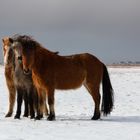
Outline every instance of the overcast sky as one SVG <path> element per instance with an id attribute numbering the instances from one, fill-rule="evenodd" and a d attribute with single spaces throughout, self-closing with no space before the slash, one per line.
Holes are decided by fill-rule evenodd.
<path id="1" fill-rule="evenodd" d="M 23 34 L 31 35 L 44 46 L 51 50 L 56 51 L 60 51 L 60 54 L 65 55 L 84 52 L 88 52 L 95 55 L 105 63 L 109 63 L 123 61 L 140 61 L 140 0 L 0 0 L 0 38 L 18 33 Z"/>

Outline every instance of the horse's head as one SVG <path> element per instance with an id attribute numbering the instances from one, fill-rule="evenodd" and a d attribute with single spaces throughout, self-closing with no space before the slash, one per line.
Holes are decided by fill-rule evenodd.
<path id="1" fill-rule="evenodd" d="M 32 69 L 32 68 L 34 61 L 34 52 L 33 54 L 34 49 L 32 47 L 28 46 L 27 41 L 24 45 L 24 42 L 16 40 L 13 40 L 12 46 L 12 50 L 13 49 L 15 53 L 15 57 L 20 61 L 22 62 L 23 68 L 25 74 L 30 74 L 30 72 Z"/>
<path id="2" fill-rule="evenodd" d="M 8 37 L 4 37 L 2 40 L 3 44 L 3 49 L 4 61 L 4 65 L 7 66 L 11 66 L 13 64 L 13 60 L 14 54 L 12 49 L 11 46 L 13 42 L 12 41 L 14 40 L 10 40 L 12 39 Z"/>

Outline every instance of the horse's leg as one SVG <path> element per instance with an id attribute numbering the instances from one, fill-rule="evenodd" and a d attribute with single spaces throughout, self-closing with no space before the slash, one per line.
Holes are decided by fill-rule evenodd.
<path id="1" fill-rule="evenodd" d="M 45 99 L 44 106 L 45 106 L 44 111 L 45 115 L 48 116 L 49 115 L 48 110 L 47 104 Z"/>
<path id="2" fill-rule="evenodd" d="M 21 109 L 22 102 L 23 98 L 23 94 L 24 94 L 22 90 L 19 88 L 17 90 L 17 109 L 16 114 L 14 118 L 16 119 L 20 119 Z"/>
<path id="3" fill-rule="evenodd" d="M 4 116 L 7 117 L 11 117 L 12 115 L 15 102 L 16 92 L 15 86 L 13 84 L 12 86 L 6 85 L 8 86 L 9 94 L 9 108 L 8 113 Z"/>
<path id="4" fill-rule="evenodd" d="M 33 103 L 35 114 L 36 114 L 38 110 L 38 102 L 39 104 L 38 98 L 38 94 L 36 88 L 34 88 Z"/>
<path id="5" fill-rule="evenodd" d="M 42 92 L 39 96 L 38 98 L 39 102 L 38 100 L 40 111 L 40 115 L 42 119 L 43 115 L 44 113 L 46 117 L 47 115 L 48 117 L 48 110 L 46 100 L 46 94 L 42 89 Z"/>
<path id="6" fill-rule="evenodd" d="M 101 97 L 100 96 L 99 89 L 95 89 L 97 90 L 94 90 L 93 95 L 94 96 L 92 96 L 95 102 L 95 107 L 94 114 L 92 118 L 92 120 L 96 120 L 100 119 L 100 99 Z"/>
<path id="7" fill-rule="evenodd" d="M 22 116 L 27 117 L 28 117 L 29 113 L 28 102 L 28 94 L 26 90 L 23 95 L 24 99 L 23 97 L 24 101 L 24 107 L 25 105 L 24 115 Z"/>
<path id="8" fill-rule="evenodd" d="M 34 103 L 33 105 L 33 100 L 34 96 L 33 98 L 34 94 L 33 88 L 31 89 L 30 90 L 28 94 L 28 100 L 30 111 L 30 116 L 32 120 L 35 116 L 34 105 L 33 107 Z"/>
<path id="9" fill-rule="evenodd" d="M 89 92 L 93 99 L 95 104 L 94 114 L 92 118 L 90 119 L 94 120 L 98 120 L 100 117 L 100 99 L 99 86 L 98 87 L 94 87 L 93 85 L 86 83 L 85 86 Z"/>
<path id="10" fill-rule="evenodd" d="M 45 108 L 45 97 L 47 96 L 43 95 L 47 93 L 43 92 L 43 90 L 41 90 L 40 101 L 40 114 L 42 119 Z"/>
<path id="11" fill-rule="evenodd" d="M 37 88 L 38 98 L 37 112 L 37 115 L 35 119 L 38 120 L 40 120 L 43 116 L 43 104 L 44 106 L 43 99 L 42 94 L 43 94 L 41 89 L 39 88 Z"/>
<path id="12" fill-rule="evenodd" d="M 44 104 L 44 112 L 47 117 L 48 115 L 48 110 L 46 100 L 47 96 L 46 98 L 47 94 L 45 93 L 43 94 Z"/>
<path id="13" fill-rule="evenodd" d="M 35 118 L 35 120 L 40 120 L 41 119 L 40 110 L 40 98 L 38 94 L 38 97 L 36 105 L 37 114 Z"/>
<path id="14" fill-rule="evenodd" d="M 54 89 L 49 89 L 48 91 L 47 89 L 48 96 L 48 100 L 49 108 L 50 112 L 48 118 L 47 119 L 51 121 L 54 120 L 55 120 L 55 116 L 54 103 Z"/>

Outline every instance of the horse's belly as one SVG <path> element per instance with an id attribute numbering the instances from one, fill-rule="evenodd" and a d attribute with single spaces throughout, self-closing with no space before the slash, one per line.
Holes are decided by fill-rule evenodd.
<path id="1" fill-rule="evenodd" d="M 62 78 L 56 79 L 55 86 L 56 89 L 75 89 L 80 87 L 83 83 L 85 79 L 85 74 L 76 74 L 78 75 L 74 74 L 76 75 L 68 75 L 64 76 L 64 75 L 60 77 Z"/>

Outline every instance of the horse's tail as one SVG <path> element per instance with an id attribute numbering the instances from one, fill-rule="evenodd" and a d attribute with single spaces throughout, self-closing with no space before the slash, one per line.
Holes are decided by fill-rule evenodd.
<path id="1" fill-rule="evenodd" d="M 107 69 L 105 65 L 103 67 L 103 78 L 102 83 L 103 91 L 102 104 L 102 108 L 101 109 L 103 113 L 105 116 L 111 112 L 113 108 L 114 99 L 113 90 L 109 76 L 108 70 Z"/>

